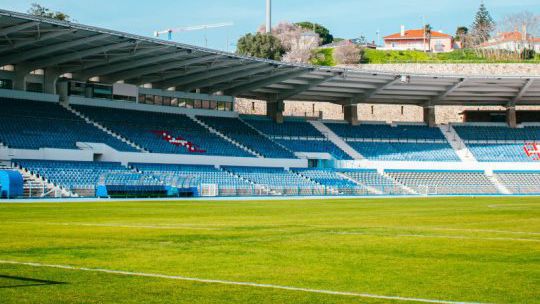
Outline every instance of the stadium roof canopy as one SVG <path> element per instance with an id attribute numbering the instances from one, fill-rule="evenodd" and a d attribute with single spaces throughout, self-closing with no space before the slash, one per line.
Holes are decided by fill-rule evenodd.
<path id="1" fill-rule="evenodd" d="M 239 56 L 235 54 L 78 24 L 48 19 L 10 11 L 0 10 L 0 66 L 11 65 L 28 71 L 43 69 L 54 72 L 58 76 L 71 72 L 75 80 L 86 80 L 99 75 L 100 82 L 111 83 L 122 80 L 126 82 L 139 85 L 150 83 L 157 88 L 175 87 L 182 92 L 197 89 L 207 93 L 222 92 L 227 95 L 273 101 L 281 100 L 324 101 L 345 105 L 359 103 L 413 104 L 420 105 L 540 105 L 540 77 L 516 77 L 487 75 L 482 77 L 461 76 L 405 75 L 285 63 L 275 61 Z"/>

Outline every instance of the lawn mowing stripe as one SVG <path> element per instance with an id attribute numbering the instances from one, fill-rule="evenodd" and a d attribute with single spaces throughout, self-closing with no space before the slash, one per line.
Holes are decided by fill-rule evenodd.
<path id="1" fill-rule="evenodd" d="M 121 228 L 125 228 L 148 229 L 169 229 L 167 230 L 175 229 L 198 230 L 223 230 L 223 228 L 215 228 L 195 226 L 181 225 L 139 225 L 117 224 L 110 224 L 104 223 L 106 224 L 92 223 L 66 223 L 44 222 L 14 222 L 21 224 L 36 224 L 58 226 L 77 226 L 98 227 Z"/>
<path id="2" fill-rule="evenodd" d="M 467 236 L 445 235 L 434 235 L 412 234 L 381 234 L 358 232 L 332 232 L 330 233 L 341 235 L 364 235 L 369 236 L 392 237 L 409 237 L 432 238 L 445 238 L 450 239 L 473 240 L 477 240 L 500 241 L 513 241 L 534 242 L 540 242 L 540 239 L 518 238 L 494 237 L 471 237 Z"/>
<path id="3" fill-rule="evenodd" d="M 168 275 L 126 271 L 97 268 L 91 268 L 66 265 L 45 264 L 41 263 L 4 260 L 0 260 L 0 264 L 22 265 L 36 267 L 43 267 L 61 269 L 94 272 L 128 276 L 148 277 L 155 278 L 176 280 L 215 284 L 243 286 L 284 290 L 323 294 L 367 298 L 381 299 L 399 301 L 445 304 L 485 304 L 478 302 L 471 302 L 455 301 L 431 299 L 414 298 L 395 296 L 389 296 L 363 293 L 325 290 L 279 285 L 254 283 L 252 282 L 240 282 L 221 280 L 196 278 L 190 277 Z"/>

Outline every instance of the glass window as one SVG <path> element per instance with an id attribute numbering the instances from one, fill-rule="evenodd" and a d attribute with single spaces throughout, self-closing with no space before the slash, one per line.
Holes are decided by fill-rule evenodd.
<path id="1" fill-rule="evenodd" d="M 185 107 L 188 108 L 193 108 L 194 106 L 194 101 L 192 100 L 185 100 Z"/>
<path id="2" fill-rule="evenodd" d="M 225 103 L 220 101 L 221 102 L 217 102 L 217 109 L 221 111 L 224 111 L 225 109 Z"/>
<path id="3" fill-rule="evenodd" d="M 171 99 L 171 103 L 170 105 L 175 107 L 179 106 L 179 102 L 178 98 L 173 98 Z"/>
<path id="4" fill-rule="evenodd" d="M 168 106 L 172 105 L 171 104 L 171 97 L 163 97 L 163 105 Z"/>
<path id="5" fill-rule="evenodd" d="M 152 95 L 146 95 L 145 102 L 147 104 L 154 104 L 154 96 Z"/>
<path id="6" fill-rule="evenodd" d="M 209 108 L 213 110 L 215 110 L 217 107 L 217 102 L 215 101 L 210 101 L 210 103 Z"/>
<path id="7" fill-rule="evenodd" d="M 0 89 L 12 89 L 12 81 L 8 79 L 0 79 Z"/>
<path id="8" fill-rule="evenodd" d="M 138 99 L 141 103 L 145 101 L 145 95 L 143 94 L 139 94 L 139 99 Z"/>
<path id="9" fill-rule="evenodd" d="M 210 107 L 210 102 L 206 100 L 203 100 L 202 103 L 202 108 L 205 109 L 209 109 Z"/>
<path id="10" fill-rule="evenodd" d="M 34 92 L 43 92 L 43 85 L 41 83 L 37 83 L 29 82 L 27 84 L 27 91 Z"/>
<path id="11" fill-rule="evenodd" d="M 162 96 L 158 95 L 156 95 L 154 99 L 154 104 L 157 105 L 161 105 L 163 104 L 163 100 Z"/>
<path id="12" fill-rule="evenodd" d="M 179 103 L 178 106 L 181 107 L 188 107 L 187 102 L 187 100 L 185 99 L 179 99 Z M 192 108 L 192 105 L 191 106 Z"/>
<path id="13" fill-rule="evenodd" d="M 226 102 L 225 105 L 225 110 L 228 111 L 232 111 L 233 104 L 231 103 L 233 102 Z"/>
<path id="14" fill-rule="evenodd" d="M 195 100 L 194 103 L 193 107 L 197 109 L 200 109 L 202 105 L 201 100 Z"/>

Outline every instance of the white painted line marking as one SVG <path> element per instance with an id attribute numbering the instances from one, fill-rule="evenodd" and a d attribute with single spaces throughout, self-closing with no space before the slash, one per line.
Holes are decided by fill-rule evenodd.
<path id="1" fill-rule="evenodd" d="M 392 237 L 409 237 L 432 238 L 441 238 L 454 239 L 477 240 L 482 240 L 505 241 L 514 241 L 535 242 L 540 242 L 540 239 L 516 238 L 494 237 L 473 237 L 465 236 L 443 235 L 434 235 L 412 234 L 380 234 L 374 233 L 352 232 L 333 232 L 333 234 L 348 235 L 364 235 L 369 236 Z"/>
<path id="2" fill-rule="evenodd" d="M 459 231 L 474 232 L 481 232 L 496 233 L 517 234 L 536 235 L 540 235 L 540 233 L 536 232 L 530 232 L 516 231 L 500 230 L 480 229 L 473 229 L 453 228 L 425 228 L 428 230 L 432 229 L 435 230 Z"/>
<path id="3" fill-rule="evenodd" d="M 490 208 L 505 208 L 522 207 L 535 207 L 540 206 L 539 204 L 520 204 L 511 203 L 507 204 L 492 204 L 487 206 Z M 524 208 L 515 208 L 518 209 L 526 209 Z"/>
<path id="4" fill-rule="evenodd" d="M 397 296 L 390 296 L 362 293 L 337 291 L 278 285 L 268 284 L 262 284 L 250 282 L 239 282 L 222 280 L 206 279 L 158 274 L 134 272 L 96 268 L 79 267 L 75 266 L 63 265 L 46 264 L 30 262 L 24 262 L 5 260 L 0 260 L 0 264 L 22 265 L 36 267 L 43 267 L 61 269 L 95 272 L 129 276 L 149 277 L 156 278 L 177 280 L 204 283 L 230 285 L 244 286 L 275 289 L 295 291 L 324 294 L 346 296 L 365 298 L 370 298 L 390 300 L 428 303 L 447 304 L 483 304 L 479 302 L 469 302 L 442 300 L 403 297 Z"/>
<path id="5" fill-rule="evenodd" d="M 411 226 L 359 226 L 357 227 L 348 227 L 346 228 L 363 229 L 382 229 L 405 230 L 415 230 L 428 231 L 432 230 L 439 231 L 453 231 L 476 232 L 497 233 L 504 234 L 517 234 L 536 235 L 540 235 L 540 232 L 533 232 L 517 231 L 503 230 L 481 229 L 456 228 L 438 227 Z M 340 227 L 333 226 L 317 225 L 306 225 L 306 227 L 335 229 Z"/>

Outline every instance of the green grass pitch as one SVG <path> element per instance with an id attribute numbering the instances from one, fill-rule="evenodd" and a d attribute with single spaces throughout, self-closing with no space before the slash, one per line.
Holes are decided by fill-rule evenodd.
<path id="1" fill-rule="evenodd" d="M 257 201 L 182 201 L 0 204 L 0 303 L 414 303 L 420 301 L 482 303 L 540 303 L 540 198 L 531 197 L 493 198 L 456 198 L 352 199 Z M 221 280 L 227 282 L 205 282 L 186 279 Z M 254 284 L 278 285 L 263 287 Z M 112 274 L 109 270 L 126 272 Z M 235 285 L 245 281 L 248 285 Z"/>

